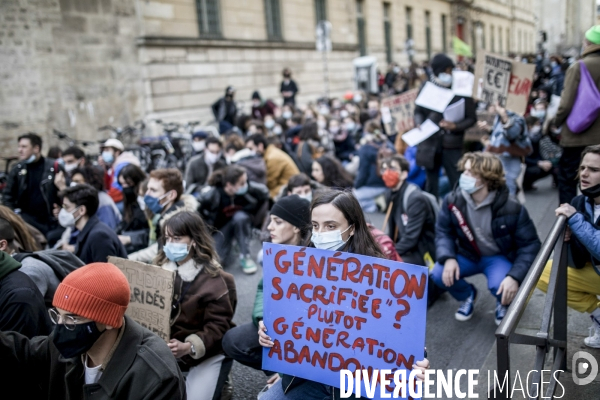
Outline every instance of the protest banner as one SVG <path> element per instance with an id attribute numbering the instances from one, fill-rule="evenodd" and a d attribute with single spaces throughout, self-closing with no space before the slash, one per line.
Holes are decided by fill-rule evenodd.
<path id="1" fill-rule="evenodd" d="M 117 266 L 126 276 L 131 289 L 130 303 L 125 314 L 141 325 L 168 342 L 170 338 L 170 320 L 175 272 L 166 270 L 159 267 L 116 257 L 109 257 L 108 262 Z"/>
<path id="2" fill-rule="evenodd" d="M 408 131 L 414 127 L 414 113 L 415 103 L 418 93 L 418 89 L 413 89 L 399 95 L 389 97 L 382 100 L 381 107 L 382 118 L 386 131 L 389 135 L 400 134 Z"/>
<path id="3" fill-rule="evenodd" d="M 479 97 L 483 102 L 492 103 L 498 102 L 502 107 L 506 107 L 508 93 L 512 68 L 512 60 L 490 53 L 484 53 L 478 57 L 476 68 L 476 82 L 481 82 Z"/>
<path id="4" fill-rule="evenodd" d="M 263 243 L 264 321 L 268 334 L 274 343 L 273 348 L 263 348 L 263 369 L 284 373 L 340 388 L 340 370 L 391 370 L 392 378 L 395 370 L 402 370 L 409 374 L 413 364 L 424 357 L 425 331 L 426 323 L 428 270 L 424 267 L 377 258 L 319 249 Z M 393 380 L 386 388 L 390 394 L 393 390 Z M 363 382 L 361 392 L 366 393 Z"/>
<path id="5" fill-rule="evenodd" d="M 504 107 L 522 115 L 525 113 L 529 96 L 533 82 L 533 77 L 535 70 L 535 65 L 522 63 L 494 54 L 488 53 L 481 49 L 481 55 L 478 54 L 478 58 L 475 73 L 475 83 L 473 87 L 473 97 L 485 102 L 492 104 L 497 101 Z M 507 69 L 509 73 L 507 77 L 506 73 Z M 501 91 L 505 96 L 500 95 Z"/>

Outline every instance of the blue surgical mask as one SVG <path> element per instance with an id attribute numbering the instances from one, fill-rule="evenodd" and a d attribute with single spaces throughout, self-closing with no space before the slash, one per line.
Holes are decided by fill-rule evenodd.
<path id="1" fill-rule="evenodd" d="M 114 156 L 112 152 L 107 151 L 103 151 L 101 155 L 102 158 L 104 162 L 108 164 L 112 164 L 114 160 Z"/>
<path id="2" fill-rule="evenodd" d="M 168 259 L 174 262 L 179 262 L 183 260 L 188 256 L 189 252 L 188 245 L 184 243 L 175 243 L 169 242 L 164 245 L 163 250 L 165 254 Z"/>
<path id="3" fill-rule="evenodd" d="M 236 191 L 236 195 L 245 195 L 248 191 L 248 183 L 246 182 L 245 184 Z"/>
<path id="4" fill-rule="evenodd" d="M 32 154 L 29 158 L 23 161 L 25 164 L 29 164 L 34 162 L 36 158 L 35 155 Z"/>
<path id="5" fill-rule="evenodd" d="M 311 238 L 312 243 L 319 249 L 332 250 L 336 250 L 340 248 L 347 242 L 342 239 L 342 234 L 349 230 L 352 226 L 351 224 L 345 231 L 341 232 L 339 229 L 334 231 L 326 232 L 321 233 L 313 231 Z"/>
<path id="6" fill-rule="evenodd" d="M 290 111 L 285 111 L 282 113 L 282 117 L 287 120 L 292 118 L 292 112 Z"/>
<path id="7" fill-rule="evenodd" d="M 546 115 L 546 110 L 541 110 L 533 109 L 530 111 L 530 115 L 539 119 L 544 119 Z"/>
<path id="8" fill-rule="evenodd" d="M 149 195 L 145 195 L 144 198 L 144 202 L 150 211 L 151 211 L 155 214 L 158 214 L 163 210 L 164 206 L 159 202 L 170 192 L 167 192 L 162 196 L 158 198 L 153 197 Z"/>
<path id="9" fill-rule="evenodd" d="M 473 177 L 468 176 L 463 173 L 460 177 L 459 182 L 459 184 L 460 188 L 469 194 L 473 194 L 479 190 L 484 186 L 482 185 L 477 187 L 476 185 L 477 179 Z"/>
<path id="10" fill-rule="evenodd" d="M 312 192 L 305 195 L 297 195 L 301 198 L 305 199 L 310 202 L 312 202 L 312 193 Z"/>
<path id="11" fill-rule="evenodd" d="M 356 127 L 356 124 L 353 122 L 349 122 L 345 124 L 345 126 L 346 130 L 351 132 L 352 130 L 353 132 Z"/>
<path id="12" fill-rule="evenodd" d="M 276 122 L 272 119 L 271 119 L 264 121 L 264 126 L 268 129 L 272 129 L 274 127 L 275 123 Z"/>
<path id="13" fill-rule="evenodd" d="M 441 72 L 437 77 L 438 82 L 442 85 L 448 87 L 450 87 L 452 84 L 452 75 L 444 72 Z"/>

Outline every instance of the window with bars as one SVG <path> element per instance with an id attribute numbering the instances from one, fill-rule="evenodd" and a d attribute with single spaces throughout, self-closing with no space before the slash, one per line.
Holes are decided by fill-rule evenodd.
<path id="1" fill-rule="evenodd" d="M 196 0 L 197 12 L 200 36 L 207 37 L 220 37 L 221 35 L 220 23 L 219 0 Z"/>
<path id="2" fill-rule="evenodd" d="M 315 0 L 315 9 L 316 23 L 317 23 L 322 20 L 327 20 L 326 4 L 326 0 Z"/>
<path id="3" fill-rule="evenodd" d="M 269 40 L 282 40 L 281 18 L 280 5 L 279 0 L 264 0 L 265 10 L 265 15 L 267 31 L 267 35 Z"/>
<path id="4" fill-rule="evenodd" d="M 444 14 L 442 14 L 441 17 L 442 38 L 442 49 L 443 53 L 447 53 L 448 51 L 447 30 L 447 16 Z"/>
<path id="5" fill-rule="evenodd" d="M 392 47 L 392 43 L 391 36 L 392 38 L 391 17 L 391 7 L 390 3 L 383 3 L 384 27 L 384 32 L 386 55 L 386 61 L 390 64 L 393 60 Z"/>
<path id="6" fill-rule="evenodd" d="M 365 27 L 364 4 L 363 0 L 356 0 L 357 23 L 357 27 L 358 41 L 360 53 L 361 57 L 366 55 L 366 36 Z"/>
<path id="7" fill-rule="evenodd" d="M 431 44 L 431 22 L 430 13 L 429 11 L 425 11 L 425 29 L 426 47 L 426 51 L 428 59 L 431 59 L 431 51 L 432 53 Z"/>

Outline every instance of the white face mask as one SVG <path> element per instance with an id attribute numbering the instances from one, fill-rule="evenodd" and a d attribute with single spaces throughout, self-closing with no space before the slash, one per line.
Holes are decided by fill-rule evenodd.
<path id="1" fill-rule="evenodd" d="M 315 232 L 312 233 L 311 240 L 315 247 L 319 249 L 332 250 L 336 250 L 340 248 L 347 242 L 342 239 L 342 234 L 349 230 L 352 226 L 351 224 L 345 231 L 341 232 L 339 229 L 334 231 L 326 232 L 323 233 Z"/>
<path id="2" fill-rule="evenodd" d="M 195 152 L 199 152 L 205 149 L 205 141 L 193 141 L 192 144 L 192 146 Z"/>
<path id="3" fill-rule="evenodd" d="M 142 211 L 144 211 L 146 207 L 146 205 L 144 201 L 144 197 L 142 196 L 137 196 L 137 201 L 139 206 Z"/>
<path id="4" fill-rule="evenodd" d="M 76 163 L 72 163 L 70 164 L 64 164 L 64 168 L 67 173 L 69 173 L 76 169 L 78 166 L 78 164 Z"/>
<path id="5" fill-rule="evenodd" d="M 310 202 L 312 202 L 312 192 L 304 195 L 298 195 L 300 198 L 305 199 Z"/>
<path id="6" fill-rule="evenodd" d="M 205 154 L 205 159 L 208 164 L 212 165 L 216 163 L 221 156 L 221 153 L 215 154 L 209 151 L 208 150 Z"/>
<path id="7" fill-rule="evenodd" d="M 274 127 L 275 123 L 275 121 L 271 119 L 264 121 L 264 126 L 268 129 L 272 129 Z"/>
<path id="8" fill-rule="evenodd" d="M 71 212 L 68 211 L 64 209 L 64 208 L 60 210 L 58 217 L 59 224 L 63 227 L 66 228 L 70 228 L 74 227 L 76 222 L 80 217 L 79 216 L 76 220 L 73 214 L 74 212 L 80 208 L 78 207 Z"/>

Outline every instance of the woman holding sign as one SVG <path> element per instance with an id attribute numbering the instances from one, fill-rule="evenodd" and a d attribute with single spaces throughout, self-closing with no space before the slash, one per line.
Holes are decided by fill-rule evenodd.
<path id="1" fill-rule="evenodd" d="M 171 312 L 171 339 L 168 344 L 182 371 L 189 371 L 186 380 L 186 388 L 188 399 L 201 400 L 209 400 L 222 389 L 217 386 L 224 358 L 221 342 L 224 334 L 233 326 L 232 319 L 237 302 L 235 282 L 233 276 L 223 271 L 214 248 L 213 241 L 203 220 L 196 212 L 183 211 L 176 214 L 167 220 L 163 227 L 163 247 L 153 263 L 167 270 L 175 271 L 173 304 Z"/>
<path id="2" fill-rule="evenodd" d="M 334 250 L 381 258 L 386 258 L 379 245 L 372 236 L 359 203 L 351 192 L 345 191 L 328 190 L 319 193 L 312 202 L 311 207 L 312 235 L 308 245 L 319 249 Z M 283 375 L 282 379 L 271 387 L 261 398 L 261 400 L 275 400 L 280 399 L 297 400 L 335 398 L 340 398 L 339 388 L 288 375 Z M 274 343 L 268 335 L 264 322 L 259 321 L 259 343 L 264 347 L 273 347 Z M 425 359 L 416 363 L 413 368 L 419 370 L 418 379 L 424 379 L 424 370 L 429 368 L 429 361 Z"/>

